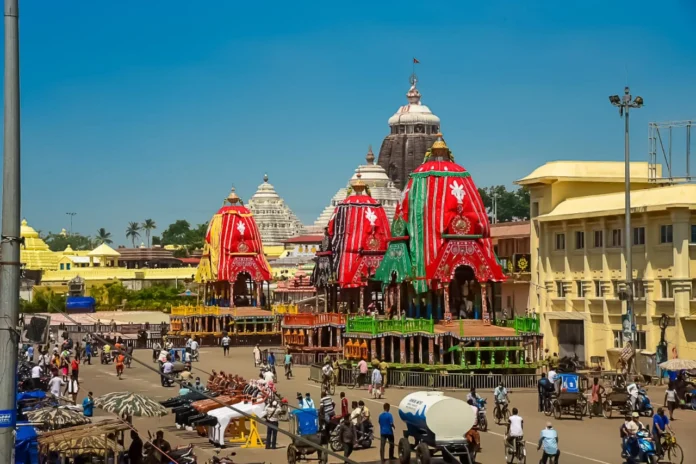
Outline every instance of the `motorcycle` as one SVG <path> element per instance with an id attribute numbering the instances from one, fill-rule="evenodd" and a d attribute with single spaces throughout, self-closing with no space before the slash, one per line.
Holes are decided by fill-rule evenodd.
<path id="1" fill-rule="evenodd" d="M 366 422 L 362 432 L 356 430 L 357 436 L 357 444 L 356 449 L 369 449 L 371 446 L 374 439 L 374 432 L 372 422 Z M 330 432 L 329 445 L 334 452 L 338 452 L 343 451 L 343 443 L 341 439 L 340 432 L 341 428 L 337 426 Z"/>
<path id="2" fill-rule="evenodd" d="M 564 357 L 559 360 L 559 364 L 557 372 L 562 373 L 573 373 L 577 372 L 580 368 L 580 362 L 577 354 L 571 358 L 572 357 Z"/>
<path id="3" fill-rule="evenodd" d="M 645 417 L 653 417 L 653 408 L 650 400 L 645 390 L 643 389 L 639 389 L 638 398 L 636 404 L 635 411 L 644 416 Z"/>
<path id="4" fill-rule="evenodd" d="M 635 441 L 626 441 L 622 448 L 622 454 L 621 456 L 627 464 L 642 464 L 640 463 L 654 464 L 658 464 L 658 457 L 656 451 L 656 446 L 648 430 L 642 429 L 637 432 Z"/>
<path id="5" fill-rule="evenodd" d="M 478 427 L 480 431 L 486 432 L 488 427 L 486 413 L 486 407 L 487 399 L 478 397 L 477 399 L 478 413 Z"/>
<path id="6" fill-rule="evenodd" d="M 206 464 L 234 464 L 232 457 L 236 455 L 235 451 L 229 454 L 229 455 L 225 457 L 221 457 L 219 456 L 220 450 L 216 450 L 216 455 L 213 456 L 211 461 L 207 461 Z"/>

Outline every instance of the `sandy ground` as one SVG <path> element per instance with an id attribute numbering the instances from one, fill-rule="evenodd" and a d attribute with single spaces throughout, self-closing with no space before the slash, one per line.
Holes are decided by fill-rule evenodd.
<path id="1" fill-rule="evenodd" d="M 561 454 L 560 462 L 564 464 L 613 464 L 621 462 L 619 430 L 623 420 L 616 417 L 612 419 L 597 418 L 580 420 L 570 418 L 551 421 L 559 434 Z M 163 400 L 177 395 L 177 388 L 163 388 L 157 375 L 148 369 L 134 363 L 132 368 L 126 370 L 121 381 L 116 378 L 114 365 L 104 366 L 97 364 L 82 366 L 80 401 L 90 389 L 97 396 L 109 392 L 126 390 L 141 393 L 158 400 Z M 205 380 L 206 373 L 213 369 L 235 372 L 247 378 L 257 377 L 259 371 L 253 367 L 251 348 L 233 348 L 229 357 L 223 357 L 221 348 L 201 349 L 201 362 L 194 363 L 194 374 Z M 511 394 L 511 406 L 518 408 L 523 418 L 529 463 L 537 463 L 542 455 L 536 449 L 539 433 L 549 419 L 537 411 L 537 400 L 535 392 L 519 391 Z M 146 436 L 149 429 L 153 434 L 158 429 L 164 430 L 166 438 L 173 444 L 195 443 L 200 463 L 214 455 L 214 449 L 205 438 L 198 437 L 195 433 L 175 430 L 172 415 L 161 418 L 135 418 L 134 426 Z M 395 435 L 398 441 L 404 427 L 396 411 L 399 401 L 412 390 L 388 388 L 384 400 L 372 400 L 365 390 L 353 390 L 338 388 L 335 396 L 337 404 L 339 391 L 345 391 L 349 401 L 363 399 L 375 418 L 381 412 L 384 401 L 391 403 L 397 429 Z M 696 453 L 696 411 L 677 411 L 672 425 L 685 454 L 684 463 L 694 462 Z M 289 442 L 287 437 L 279 435 L 279 450 L 252 449 L 237 449 L 236 463 L 287 463 L 286 447 Z M 503 439 L 504 427 L 492 424 L 488 432 L 481 434 L 483 451 L 476 460 L 481 464 L 502 463 L 504 456 Z M 293 403 L 297 392 L 310 393 L 317 403 L 320 392 L 318 385 L 308 381 L 308 368 L 296 367 L 294 380 L 280 379 L 278 390 Z M 356 450 L 351 457 L 355 461 L 368 463 L 379 462 L 379 441 L 370 450 Z M 661 404 L 664 396 L 664 388 L 652 387 L 648 392 L 655 405 Z M 136 357 L 151 366 L 151 351 L 136 351 Z M 449 396 L 465 399 L 466 392 L 447 392 Z M 492 392 L 479 391 L 481 395 L 488 398 L 492 405 Z M 487 415 L 492 423 L 492 407 Z M 287 429 L 288 423 L 281 422 L 281 427 Z M 96 415 L 110 415 L 97 410 Z M 261 433 L 265 439 L 265 431 L 262 426 Z M 328 462 L 339 462 L 335 457 Z"/>

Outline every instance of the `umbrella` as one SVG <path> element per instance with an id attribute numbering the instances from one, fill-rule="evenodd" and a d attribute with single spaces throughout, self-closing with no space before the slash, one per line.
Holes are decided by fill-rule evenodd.
<path id="1" fill-rule="evenodd" d="M 84 454 L 102 454 L 106 450 L 111 450 L 117 452 L 123 451 L 123 447 L 113 440 L 100 436 L 87 436 L 75 439 L 68 439 L 59 443 L 50 449 L 68 457 Z"/>
<path id="2" fill-rule="evenodd" d="M 689 370 L 696 369 L 696 361 L 688 359 L 675 358 L 659 364 L 659 367 L 664 370 L 672 371 Z"/>
<path id="3" fill-rule="evenodd" d="M 95 406 L 109 412 L 124 416 L 156 417 L 168 414 L 168 410 L 162 406 L 156 401 L 141 395 L 129 392 L 116 392 L 106 394 L 95 399 Z"/>
<path id="4" fill-rule="evenodd" d="M 51 430 L 87 424 L 91 422 L 89 418 L 83 416 L 83 414 L 77 411 L 64 408 L 47 407 L 27 412 L 25 413 L 30 422 L 44 423 L 44 428 Z"/>

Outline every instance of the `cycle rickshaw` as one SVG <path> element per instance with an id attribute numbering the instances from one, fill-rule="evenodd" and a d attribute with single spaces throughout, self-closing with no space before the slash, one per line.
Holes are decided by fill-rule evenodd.
<path id="1" fill-rule="evenodd" d="M 554 383 L 557 387 L 556 392 L 548 399 L 544 405 L 544 413 L 548 416 L 553 414 L 554 418 L 558 420 L 564 415 L 572 415 L 577 419 L 581 420 L 587 411 L 587 400 L 583 393 L 584 389 L 581 386 L 579 382 L 588 380 L 576 373 L 560 373 Z"/>
<path id="2" fill-rule="evenodd" d="M 318 411 L 315 409 L 296 409 L 290 412 L 290 431 L 311 442 L 321 447 L 325 447 L 323 436 L 319 429 L 319 422 Z M 287 449 L 287 460 L 288 464 L 294 464 L 302 460 L 316 460 L 321 464 L 327 464 L 328 460 L 328 453 L 325 451 L 320 451 L 300 440 L 294 439 Z M 312 456 L 316 453 L 318 455 Z"/>

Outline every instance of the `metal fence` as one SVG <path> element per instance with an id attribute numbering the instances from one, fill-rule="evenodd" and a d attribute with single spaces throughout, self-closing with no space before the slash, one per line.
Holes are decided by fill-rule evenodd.
<path id="1" fill-rule="evenodd" d="M 484 390 L 492 390 L 502 381 L 508 390 L 521 389 L 535 389 L 539 378 L 534 374 L 485 374 L 436 372 L 422 372 L 395 370 L 388 370 L 388 385 L 393 387 L 415 389 L 421 388 L 443 390 L 468 390 L 472 387 Z M 356 375 L 354 370 L 341 368 L 339 373 L 338 380 L 338 385 L 353 385 L 356 381 Z M 321 382 L 321 364 L 310 365 L 309 381 Z"/>

